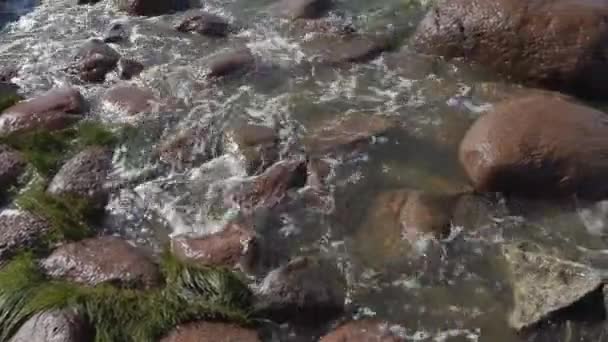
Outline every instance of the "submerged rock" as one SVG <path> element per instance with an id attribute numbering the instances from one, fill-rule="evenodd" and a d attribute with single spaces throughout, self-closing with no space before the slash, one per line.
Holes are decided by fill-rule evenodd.
<path id="1" fill-rule="evenodd" d="M 334 317 L 343 311 L 346 293 L 344 280 L 338 270 L 327 262 L 322 260 L 309 257 L 299 257 L 272 271 L 266 276 L 257 292 L 258 301 L 256 305 L 259 314 L 279 322 L 294 321 L 305 324 L 323 322 Z"/>
<path id="2" fill-rule="evenodd" d="M 144 66 L 140 62 L 130 59 L 120 59 L 118 65 L 118 69 L 117 71 L 120 79 L 125 80 L 129 80 L 137 76 L 144 70 Z"/>
<path id="3" fill-rule="evenodd" d="M 17 182 L 18 178 L 22 175 L 25 170 L 27 163 L 21 154 L 17 151 L 9 147 L 10 146 L 0 144 L 0 187 L 1 191 L 5 191 Z"/>
<path id="4" fill-rule="evenodd" d="M 575 194 L 587 198 L 602 198 L 608 195 L 608 185 L 603 177 L 608 171 L 608 116 L 604 113 L 574 102 L 562 96 L 549 93 L 544 93 L 504 102 L 496 106 L 494 110 L 478 119 L 468 131 L 460 145 L 459 159 L 477 191 L 500 192 L 529 196 L 550 196 Z"/>
<path id="5" fill-rule="evenodd" d="M 279 141 L 278 132 L 273 128 L 256 124 L 242 123 L 231 129 L 228 129 L 224 136 L 224 150 L 232 153 L 236 155 L 244 162 L 248 174 L 255 174 L 264 170 L 278 160 L 279 154 Z"/>
<path id="6" fill-rule="evenodd" d="M 7 209 L 0 212 L 0 264 L 5 262 L 19 250 L 36 247 L 51 230 L 51 226 L 44 220 L 28 212 L 21 210 L 11 210 Z"/>
<path id="7" fill-rule="evenodd" d="M 334 35 L 324 36 L 306 43 L 305 46 L 311 49 L 313 53 L 319 57 L 321 62 L 337 66 L 352 63 L 363 63 L 368 62 L 378 57 L 384 52 L 390 50 L 392 46 L 390 37 L 383 35 L 369 35 L 350 34 L 346 35 Z"/>
<path id="8" fill-rule="evenodd" d="M 203 322 L 201 321 L 180 325 L 173 329 L 171 332 L 161 339 L 161 342 L 248 342 L 259 342 L 260 340 L 256 331 L 244 328 L 233 324 L 214 322 Z"/>
<path id="9" fill-rule="evenodd" d="M 85 43 L 80 49 L 76 56 L 78 73 L 81 79 L 86 82 L 105 82 L 106 74 L 115 69 L 120 58 L 120 54 L 111 47 L 99 39 L 92 39 Z"/>
<path id="10" fill-rule="evenodd" d="M 322 17 L 332 6 L 332 0 L 282 0 L 279 6 L 279 11 L 282 16 L 291 19 L 312 19 Z"/>
<path id="11" fill-rule="evenodd" d="M 362 144 L 367 144 L 377 136 L 387 132 L 390 128 L 394 127 L 394 122 L 388 118 L 377 115 L 354 114 L 350 114 L 322 121 L 316 124 L 308 132 L 304 137 L 302 141 L 307 152 L 311 154 L 321 154 L 343 150 L 351 150 L 355 149 Z"/>
<path id="12" fill-rule="evenodd" d="M 388 323 L 380 321 L 366 319 L 364 320 L 349 322 L 339 327 L 335 330 L 321 338 L 319 342 L 405 342 L 405 338 L 397 336 L 396 334 L 392 332 Z"/>
<path id="13" fill-rule="evenodd" d="M 141 251 L 124 240 L 113 237 L 101 237 L 88 239 L 64 245 L 56 249 L 50 256 L 43 260 L 41 264 L 46 273 L 53 278 L 59 278 L 92 286 L 107 283 L 122 287 L 135 288 L 152 288 L 160 283 L 160 274 L 156 265 Z"/>
<path id="14" fill-rule="evenodd" d="M 225 37 L 233 30 L 228 22 L 228 21 L 221 17 L 207 12 L 202 12 L 198 14 L 187 18 L 175 28 L 181 32 L 195 32 L 202 35 L 213 37 Z"/>
<path id="15" fill-rule="evenodd" d="M 598 293 L 600 312 L 595 313 L 585 312 L 586 316 L 597 314 L 599 319 L 603 319 L 606 315 L 602 300 L 602 291 L 603 281 L 599 272 L 585 265 L 565 260 L 540 252 L 528 250 L 524 244 L 511 244 L 503 246 L 503 254 L 509 268 L 514 297 L 514 306 L 509 318 L 510 325 L 517 330 L 533 327 L 539 323 L 553 319 L 561 312 L 572 307 L 594 293 Z"/>
<path id="16" fill-rule="evenodd" d="M 124 23 L 117 22 L 113 22 L 115 23 L 111 23 L 104 35 L 103 42 L 108 43 L 117 43 L 125 41 L 129 39 L 129 33 Z"/>
<path id="17" fill-rule="evenodd" d="M 106 203 L 108 195 L 108 175 L 112 165 L 112 154 L 109 149 L 101 147 L 90 147 L 80 152 L 64 164 L 54 177 L 48 187 L 47 191 L 52 194 L 57 195 L 69 195 L 88 200 L 93 206 L 102 208 Z"/>
<path id="18" fill-rule="evenodd" d="M 212 56 L 208 62 L 207 66 L 208 72 L 208 77 L 219 77 L 226 76 L 241 72 L 247 71 L 255 66 L 255 59 L 249 48 L 239 48 L 221 52 Z"/>
<path id="19" fill-rule="evenodd" d="M 80 315 L 73 310 L 56 310 L 44 312 L 36 314 L 30 318 L 24 323 L 10 340 L 10 342 L 79 342 L 88 341 L 92 336 L 91 332 L 85 318 Z"/>
<path id="20" fill-rule="evenodd" d="M 26 101 L 20 102 L 4 110 L 0 116 L 0 135 L 7 135 L 19 132 L 31 131 L 39 129 L 52 130 L 62 129 L 81 119 L 81 115 L 85 109 L 85 103 L 83 98 L 79 91 L 74 88 L 58 88 L 49 91 L 30 100 Z"/>
<path id="21" fill-rule="evenodd" d="M 154 111 L 158 105 L 158 102 L 153 92 L 148 89 L 143 89 L 136 86 L 126 85 L 117 85 L 107 91 L 103 96 L 102 100 L 105 105 L 124 112 L 129 115 L 133 115 L 141 113 L 148 113 Z"/>
<path id="22" fill-rule="evenodd" d="M 532 4 L 527 0 L 442 0 L 435 5 L 419 25 L 412 39 L 412 45 L 419 51 L 451 58 L 462 57 L 488 67 L 513 78 L 537 85 L 571 92 L 585 96 L 604 96 L 607 92 L 603 76 L 608 70 L 608 62 L 603 56 L 607 53 L 608 29 L 604 21 L 608 13 L 608 3 L 600 1 L 547 0 Z"/>
<path id="23" fill-rule="evenodd" d="M 206 125 L 199 125 L 194 127 L 189 127 L 179 130 L 174 134 L 169 136 L 159 144 L 157 152 L 161 161 L 169 165 L 176 171 L 183 171 L 187 169 L 201 164 L 220 154 L 220 146 L 217 146 L 212 135 L 212 129 Z"/>
<path id="24" fill-rule="evenodd" d="M 154 16 L 166 14 L 178 11 L 187 10 L 190 6 L 190 0 L 113 0 L 114 5 L 120 10 L 126 12 L 130 15 L 137 16 Z"/>
<path id="25" fill-rule="evenodd" d="M 179 259 L 186 262 L 204 266 L 215 266 L 238 267 L 246 271 L 253 269 L 259 252 L 260 240 L 255 231 L 238 223 L 229 223 L 227 226 L 217 233 L 199 237 L 190 235 L 181 235 L 173 237 L 171 241 L 171 248 L 174 255 Z"/>

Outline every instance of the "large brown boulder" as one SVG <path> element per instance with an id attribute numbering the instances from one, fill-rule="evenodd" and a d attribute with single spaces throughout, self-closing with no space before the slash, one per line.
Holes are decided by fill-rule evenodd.
<path id="1" fill-rule="evenodd" d="M 63 279 L 92 286 L 108 283 L 123 287 L 150 288 L 159 284 L 160 274 L 156 265 L 141 251 L 124 240 L 113 237 L 102 237 L 88 239 L 64 245 L 58 248 L 48 257 L 42 261 L 42 267 L 49 276 Z"/>
<path id="2" fill-rule="evenodd" d="M 429 12 L 413 36 L 412 43 L 418 51 L 450 57 L 462 57 L 488 67 L 513 78 L 533 84 L 589 96 L 600 96 L 608 93 L 605 86 L 606 74 L 608 70 L 608 60 L 604 57 L 608 51 L 608 25 L 605 20 L 608 15 L 608 0 L 537 0 L 441 0 Z"/>
<path id="3" fill-rule="evenodd" d="M 77 64 L 76 68 L 79 76 L 83 81 L 88 82 L 100 83 L 105 81 L 106 74 L 115 69 L 120 58 L 120 54 L 104 42 L 98 39 L 91 39 L 82 46 L 75 57 Z"/>
<path id="4" fill-rule="evenodd" d="M 233 324 L 209 322 L 194 322 L 178 326 L 162 339 L 161 342 L 259 342 L 260 340 L 256 331 L 240 327 Z"/>
<path id="5" fill-rule="evenodd" d="M 190 6 L 189 0 L 114 0 L 114 4 L 119 10 L 127 12 L 129 15 L 138 16 L 154 16 L 161 15 L 188 9 Z"/>
<path id="6" fill-rule="evenodd" d="M 399 336 L 389 329 L 392 327 L 387 323 L 380 321 L 366 319 L 364 320 L 349 322 L 339 327 L 335 330 L 321 338 L 319 342 L 401 342 L 405 341 L 405 338 Z"/>
<path id="7" fill-rule="evenodd" d="M 4 110 L 0 116 L 0 135 L 8 135 L 14 133 L 40 129 L 53 130 L 62 129 L 82 118 L 81 114 L 85 109 L 85 103 L 83 98 L 79 91 L 73 88 L 58 88 L 47 92 L 39 96 L 27 101 L 20 102 Z"/>
<path id="8" fill-rule="evenodd" d="M 608 116 L 604 113 L 574 102 L 562 96 L 544 93 L 504 102 L 496 106 L 493 111 L 479 118 L 468 131 L 460 145 L 459 159 L 474 186 L 478 191 L 489 192 L 501 192 L 527 196 L 548 196 L 576 194 L 588 198 L 604 198 L 608 193 L 608 184 L 605 180 L 605 176 L 608 172 Z"/>
<path id="9" fill-rule="evenodd" d="M 10 340 L 10 342 L 81 342 L 91 340 L 92 335 L 85 318 L 80 315 L 74 310 L 57 310 L 39 313 L 31 317 L 24 323 Z"/>

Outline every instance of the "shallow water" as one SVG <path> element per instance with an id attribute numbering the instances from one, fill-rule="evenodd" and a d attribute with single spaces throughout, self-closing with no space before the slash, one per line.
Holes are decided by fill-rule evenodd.
<path id="1" fill-rule="evenodd" d="M 153 154 L 154 146 L 168 136 L 187 128 L 212 123 L 210 134 L 220 135 L 224 129 L 242 120 L 280 127 L 285 151 L 298 150 L 299 139 L 325 119 L 353 115 L 385 116 L 398 122 L 397 128 L 378 138 L 360 152 L 326 157 L 332 167 L 327 205 L 319 208 L 306 205 L 303 193 L 292 193 L 290 203 L 264 216 L 263 236 L 277 246 L 283 261 L 298 255 L 320 255 L 336 262 L 348 281 L 348 307 L 344 318 L 370 316 L 389 320 L 408 341 L 524 341 L 506 325 L 512 297 L 499 245 L 511 241 L 530 240 L 566 254 L 569 258 L 604 265 L 606 205 L 549 203 L 490 197 L 469 211 L 461 224 L 454 224 L 450 237 L 440 241 L 431 239 L 405 240 L 399 233 L 367 221 L 374 197 L 385 191 L 407 188 L 439 193 L 452 193 L 468 188 L 456 159 L 456 146 L 470 123 L 497 100 L 492 85 L 509 93 L 511 87 L 498 83 L 486 74 L 462 64 L 408 54 L 406 45 L 369 63 L 339 68 L 317 66 L 305 43 L 315 35 L 294 34 L 291 25 L 273 15 L 273 0 L 207 0 L 202 7 L 244 27 L 244 31 L 223 41 L 177 32 L 172 28 L 190 12 L 151 18 L 130 18 L 113 10 L 109 0 L 90 6 L 76 6 L 65 0 L 46 1 L 7 25 L 0 33 L 0 64 L 20 66 L 19 78 L 14 79 L 26 96 L 64 84 L 77 85 L 92 105 L 90 117 L 110 123 L 130 123 L 139 128 L 115 154 L 116 175 L 130 185 L 115 192 L 107 208 L 106 229 L 158 250 L 167 240 L 169 235 L 188 232 L 211 233 L 236 214 L 235 210 L 225 207 L 222 194 L 247 175 L 241 163 L 229 153 L 180 173 L 158 167 Z M 78 45 L 93 37 L 101 37 L 111 22 L 125 22 L 131 33 L 131 42 L 114 46 L 123 56 L 141 61 L 147 68 L 133 83 L 153 89 L 158 97 L 172 103 L 168 111 L 132 117 L 100 105 L 99 98 L 103 91 L 120 81 L 114 75 L 101 85 L 81 84 L 65 72 Z M 351 25 L 361 32 L 398 31 L 406 37 L 424 11 L 424 3 L 405 5 L 403 0 L 357 1 L 338 1 L 328 20 L 337 25 Z M 211 83 L 204 76 L 205 58 L 228 47 L 244 45 L 252 50 L 259 66 L 255 73 Z M 527 339 L 538 341 L 595 341 L 603 339 L 601 329 L 577 325 L 557 328 Z M 281 341 L 312 341 L 319 331 L 281 326 L 268 335 Z"/>

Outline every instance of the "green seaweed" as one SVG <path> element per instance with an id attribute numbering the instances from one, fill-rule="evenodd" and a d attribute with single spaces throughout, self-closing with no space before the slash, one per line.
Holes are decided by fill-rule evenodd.
<path id="1" fill-rule="evenodd" d="M 89 287 L 60 281 L 48 280 L 39 270 L 32 254 L 23 254 L 16 257 L 0 271 L 0 342 L 8 341 L 26 320 L 37 313 L 55 309 L 74 308 L 82 313 L 88 320 L 94 329 L 96 342 L 110 342 L 121 341 L 128 342 L 151 341 L 156 340 L 178 324 L 196 320 L 225 320 L 245 324 L 249 322 L 250 293 L 248 288 L 234 273 L 226 269 L 214 268 L 200 268 L 171 261 L 171 267 L 162 269 L 169 271 L 166 285 L 160 289 L 144 290 L 121 289 L 108 285 Z"/>

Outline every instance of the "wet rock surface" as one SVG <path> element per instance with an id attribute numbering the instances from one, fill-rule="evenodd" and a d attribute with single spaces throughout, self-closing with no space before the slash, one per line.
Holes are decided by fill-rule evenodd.
<path id="1" fill-rule="evenodd" d="M 175 28 L 181 32 L 195 32 L 204 36 L 217 37 L 225 37 L 233 30 L 227 20 L 216 15 L 206 12 L 201 12 L 193 16 L 188 17 Z"/>
<path id="2" fill-rule="evenodd" d="M 77 61 L 77 70 L 80 78 L 86 82 L 105 82 L 106 74 L 115 69 L 120 58 L 120 54 L 111 47 L 99 39 L 92 39 L 85 43 L 78 52 L 75 58 Z"/>
<path id="3" fill-rule="evenodd" d="M 13 149 L 5 145 L 0 145 L 0 188 L 6 190 L 11 186 L 15 184 L 19 177 L 25 170 L 26 166 L 26 162 L 21 154 Z"/>
<path id="4" fill-rule="evenodd" d="M 126 24 L 119 22 L 111 23 L 104 35 L 103 42 L 108 43 L 118 43 L 127 41 L 129 37 L 129 33 Z"/>
<path id="5" fill-rule="evenodd" d="M 92 336 L 85 319 L 74 311 L 65 309 L 67 310 L 57 310 L 40 313 L 35 315 L 25 322 L 10 340 L 10 342 L 81 342 L 88 341 Z"/>
<path id="6" fill-rule="evenodd" d="M 554 319 L 560 319 L 559 314 L 568 314 L 563 310 L 572 308 L 590 296 L 600 306 L 595 313 L 587 307 L 585 311 L 586 316 L 599 321 L 605 319 L 606 315 L 602 300 L 602 291 L 603 281 L 599 272 L 583 264 L 561 259 L 530 247 L 523 243 L 518 244 L 508 244 L 503 247 L 503 254 L 507 263 L 511 278 L 514 300 L 513 309 L 509 317 L 509 323 L 515 329 L 520 330 L 533 327 L 538 324 Z"/>
<path id="7" fill-rule="evenodd" d="M 209 127 L 205 125 L 194 126 L 183 130 L 179 130 L 175 133 L 170 135 L 158 145 L 158 154 L 161 161 L 171 166 L 171 168 L 177 171 L 181 171 L 201 164 L 218 155 L 221 147 L 215 144 Z"/>
<path id="8" fill-rule="evenodd" d="M 195 322 L 178 326 L 167 335 L 161 339 L 161 342 L 247 342 L 259 342 L 260 340 L 255 330 L 246 329 L 233 324 L 206 322 Z"/>
<path id="9" fill-rule="evenodd" d="M 154 16 L 161 15 L 188 9 L 191 3 L 187 0 L 113 0 L 114 5 L 120 10 L 126 12 L 130 15 L 137 16 Z"/>
<path id="10" fill-rule="evenodd" d="M 0 116 L 0 135 L 7 135 L 15 133 L 35 130 L 39 129 L 56 130 L 65 128 L 71 124 L 81 119 L 81 115 L 85 109 L 85 102 L 79 91 L 73 88 L 57 88 L 35 97 L 29 100 L 20 102 L 4 110 Z"/>
<path id="11" fill-rule="evenodd" d="M 144 70 L 144 66 L 140 62 L 130 59 L 121 59 L 118 64 L 118 68 L 117 72 L 121 80 L 129 80 L 137 76 Z"/>
<path id="12" fill-rule="evenodd" d="M 463 57 L 518 80 L 588 96 L 605 96 L 602 78 L 597 76 L 607 69 L 608 65 L 602 55 L 606 53 L 605 49 L 608 30 L 604 22 L 608 11 L 608 4 L 601 1 L 579 1 L 557 0 L 543 1 L 532 5 L 525 0 L 473 1 L 465 0 L 445 0 L 437 3 L 420 24 L 412 40 L 413 45 L 420 51 L 448 57 Z"/>
<path id="13" fill-rule="evenodd" d="M 20 249 L 36 247 L 39 242 L 51 231 L 50 225 L 40 218 L 22 210 L 6 209 L 0 212 L 0 265 L 4 262 Z"/>
<path id="14" fill-rule="evenodd" d="M 282 0 L 279 6 L 279 13 L 284 17 L 291 19 L 312 19 L 322 17 L 332 6 L 332 0 Z"/>
<path id="15" fill-rule="evenodd" d="M 550 196 L 576 194 L 582 197 L 601 198 L 608 194 L 602 175 L 608 170 L 608 160 L 604 157 L 608 151 L 608 122 L 606 114 L 591 108 L 578 104 L 559 95 L 543 94 L 513 100 L 497 105 L 493 111 L 479 118 L 469 130 L 461 143 L 459 155 L 460 161 L 476 189 L 480 191 L 503 192 L 521 195 L 546 197 Z"/>
<path id="16" fill-rule="evenodd" d="M 270 318 L 278 322 L 293 321 L 302 324 L 307 324 L 315 322 L 323 322 L 334 317 L 343 311 L 345 298 L 345 284 L 339 271 L 327 262 L 320 259 L 309 257 L 299 257 L 272 271 L 265 278 L 257 291 L 258 301 L 256 305 L 259 314 Z"/>
<path id="17" fill-rule="evenodd" d="M 100 147 L 91 147 L 82 151 L 65 163 L 54 177 L 48 187 L 47 191 L 52 194 L 57 195 L 67 195 L 88 200 L 94 207 L 103 207 L 107 201 L 108 191 L 108 175 L 112 166 L 112 152 L 106 148 Z"/>
<path id="18" fill-rule="evenodd" d="M 255 67 L 255 59 L 249 48 L 239 48 L 223 51 L 214 55 L 210 58 L 207 64 L 208 72 L 208 77 L 220 77 L 227 76 L 247 71 Z"/>
<path id="19" fill-rule="evenodd" d="M 133 115 L 141 113 L 148 113 L 156 110 L 158 106 L 158 102 L 155 97 L 154 93 L 148 89 L 143 89 L 136 86 L 126 85 L 118 85 L 108 90 L 104 95 L 103 98 L 104 105 L 112 107 L 129 115 Z"/>
<path id="20" fill-rule="evenodd" d="M 389 36 L 383 35 L 368 35 L 349 34 L 338 36 L 330 36 L 318 39 L 307 44 L 314 54 L 318 56 L 321 62 L 336 66 L 345 65 L 352 63 L 366 63 L 380 56 L 382 53 L 391 49 L 391 40 Z"/>
<path id="21" fill-rule="evenodd" d="M 214 266 L 239 267 L 244 270 L 251 270 L 255 265 L 257 256 L 260 252 L 261 242 L 255 231 L 250 228 L 238 223 L 230 223 L 220 231 L 206 236 L 180 235 L 172 238 L 171 243 L 173 254 L 180 260 L 191 263 L 204 266 Z"/>
<path id="22" fill-rule="evenodd" d="M 339 327 L 330 333 L 321 338 L 319 342 L 345 342 L 349 341 L 356 342 L 404 342 L 406 340 L 391 331 L 391 326 L 386 322 L 366 319 L 364 320 L 349 322 Z"/>
<path id="23" fill-rule="evenodd" d="M 43 260 L 41 264 L 45 272 L 53 278 L 60 278 L 75 282 L 93 286 L 105 283 L 109 283 L 121 287 L 150 288 L 159 284 L 160 275 L 156 265 L 141 251 L 124 240 L 114 237 L 101 237 L 88 239 L 64 245 L 56 249 L 50 256 Z"/>
<path id="24" fill-rule="evenodd" d="M 256 174 L 261 172 L 278 160 L 279 154 L 279 141 L 278 132 L 273 128 L 260 125 L 245 123 L 240 123 L 233 128 L 227 130 L 223 140 L 224 149 L 238 156 L 245 163 L 248 174 Z"/>

